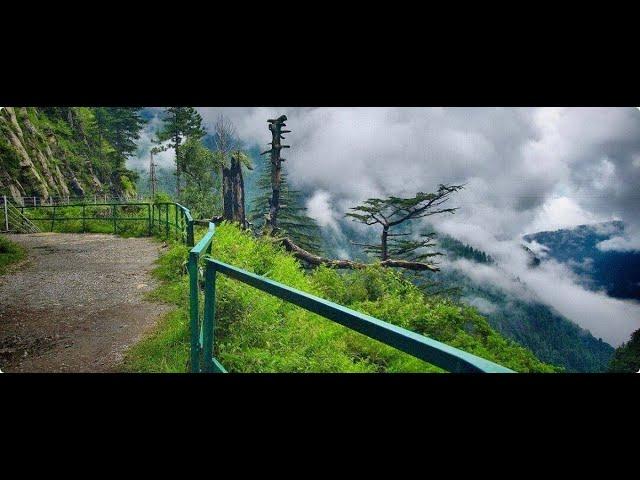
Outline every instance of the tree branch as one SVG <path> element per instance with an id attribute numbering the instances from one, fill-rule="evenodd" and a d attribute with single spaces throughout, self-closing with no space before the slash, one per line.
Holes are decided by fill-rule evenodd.
<path id="1" fill-rule="evenodd" d="M 368 264 L 340 259 L 329 259 L 315 255 L 303 249 L 295 244 L 287 237 L 280 239 L 285 248 L 292 253 L 295 257 L 315 266 L 325 265 L 332 268 L 347 269 L 360 269 L 375 265 L 379 265 L 385 267 L 402 268 L 417 271 L 431 271 L 436 272 L 441 270 L 434 265 L 422 262 L 388 259 L 376 264 Z"/>

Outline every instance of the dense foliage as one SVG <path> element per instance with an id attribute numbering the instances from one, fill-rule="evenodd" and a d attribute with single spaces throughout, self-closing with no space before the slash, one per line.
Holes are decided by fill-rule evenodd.
<path id="1" fill-rule="evenodd" d="M 304 204 L 304 199 L 301 192 L 290 187 L 284 166 L 281 176 L 280 202 L 281 206 L 278 216 L 279 235 L 287 235 L 298 245 L 308 251 L 316 253 L 320 253 L 322 249 L 320 238 L 320 230 L 315 220 L 306 215 L 307 210 Z M 271 195 L 271 179 L 270 164 L 268 160 L 263 160 L 257 181 L 254 187 L 256 192 L 250 207 L 249 219 L 255 231 L 260 231 L 264 228 L 269 210 Z"/>
<path id="2" fill-rule="evenodd" d="M 629 341 L 617 348 L 615 352 L 609 368 L 609 372 L 622 373 L 636 373 L 640 372 L 640 329 L 633 333 Z"/>
<path id="3" fill-rule="evenodd" d="M 522 372 L 552 372 L 555 368 L 539 361 L 531 352 L 500 336 L 475 309 L 440 297 L 428 297 L 396 271 L 377 267 L 345 274 L 328 268 L 319 268 L 310 273 L 304 270 L 295 258 L 270 242 L 255 238 L 249 233 L 225 222 L 217 229 L 212 253 L 220 260 L 257 273 L 418 332 Z M 440 370 L 419 360 L 245 285 L 220 275 L 217 284 L 216 356 L 228 370 L 238 372 L 434 372 Z M 165 283 L 154 293 L 155 297 L 175 304 L 177 308 L 165 318 L 153 335 L 134 347 L 128 354 L 126 368 L 132 371 L 186 371 L 189 351 L 188 294 L 188 277 L 183 275 L 186 247 L 176 244 L 160 260 L 155 274 Z"/>
<path id="4" fill-rule="evenodd" d="M 479 309 L 491 326 L 503 335 L 530 349 L 537 357 L 546 362 L 561 366 L 570 372 L 597 372 L 606 371 L 614 349 L 608 344 L 559 314 L 543 303 L 530 299 L 526 300 L 494 284 L 478 284 L 462 272 L 443 265 L 442 271 L 435 275 L 428 275 L 428 280 L 438 284 L 440 290 L 446 290 L 448 296 Z M 492 265 L 495 261 L 484 252 L 474 248 L 448 236 L 443 235 L 438 237 L 438 243 L 444 249 L 448 260 L 465 259 L 479 264 Z M 522 284 L 522 289 L 526 289 L 526 285 Z"/>
<path id="5" fill-rule="evenodd" d="M 8 266 L 17 262 L 24 258 L 25 252 L 23 248 L 19 245 L 6 239 L 5 237 L 0 235 L 0 275 L 6 273 Z"/>
<path id="6" fill-rule="evenodd" d="M 192 137 L 185 142 L 182 148 L 182 167 L 185 181 L 183 190 L 181 192 L 179 201 L 184 205 L 188 205 L 194 218 L 209 218 L 220 213 L 222 208 L 221 187 L 221 179 L 219 175 L 220 163 L 213 152 L 204 146 L 200 139 Z"/>
<path id="7" fill-rule="evenodd" d="M 144 122 L 139 115 L 139 109 L 129 108 L 51 107 L 5 107 L 0 114 L 0 193 L 13 196 L 36 196 L 45 200 L 51 197 L 84 196 L 99 194 L 134 196 L 136 174 L 125 167 L 126 157 L 135 152 L 137 138 Z"/>
<path id="8" fill-rule="evenodd" d="M 600 243 L 616 236 L 625 236 L 625 224 L 619 220 L 592 225 L 583 225 L 569 229 L 563 229 L 555 231 L 541 232 L 525 236 L 524 240 L 528 242 L 536 242 L 544 247 L 544 253 L 543 258 L 550 258 L 567 265 L 582 279 L 584 287 L 596 290 L 605 289 L 610 296 L 640 300 L 640 251 L 623 251 L 607 250 L 599 248 Z"/>

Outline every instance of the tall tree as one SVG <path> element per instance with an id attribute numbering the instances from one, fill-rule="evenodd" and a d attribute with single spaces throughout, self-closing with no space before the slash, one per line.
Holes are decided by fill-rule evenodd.
<path id="1" fill-rule="evenodd" d="M 184 201 L 198 217 L 211 217 L 220 211 L 220 178 L 218 174 L 220 166 L 213 152 L 205 147 L 200 139 L 191 137 L 186 140 L 182 147 L 182 164 L 185 181 L 185 187 L 182 193 Z"/>
<path id="2" fill-rule="evenodd" d="M 640 372 L 640 328 L 632 334 L 629 341 L 619 346 L 616 350 L 610 364 L 609 371 L 619 373 L 635 373 Z"/>
<path id="3" fill-rule="evenodd" d="M 141 108 L 119 107 L 98 107 L 93 109 L 101 156 L 103 156 L 102 145 L 102 141 L 106 140 L 113 148 L 115 152 L 115 161 L 121 164 L 125 162 L 127 157 L 136 153 L 137 147 L 136 140 L 140 139 L 140 133 L 146 122 L 140 115 Z"/>
<path id="4" fill-rule="evenodd" d="M 431 257 L 443 254 L 427 250 L 436 245 L 433 241 L 434 233 L 421 234 L 415 235 L 411 232 L 396 233 L 398 229 L 414 220 L 445 213 L 454 213 L 457 208 L 447 208 L 443 206 L 449 199 L 452 194 L 462 189 L 463 185 L 440 185 L 436 193 L 427 193 L 419 192 L 415 196 L 406 198 L 402 197 L 391 196 L 384 199 L 374 198 L 368 199 L 361 205 L 351 208 L 352 212 L 345 214 L 355 221 L 371 226 L 380 225 L 380 244 L 361 244 L 367 253 L 373 253 L 383 262 L 393 257 L 417 263 L 423 263 Z"/>
<path id="5" fill-rule="evenodd" d="M 200 139 L 207 133 L 202 124 L 202 118 L 194 107 L 167 107 L 164 112 L 163 118 L 164 122 L 162 129 L 157 132 L 156 139 L 157 144 L 169 141 L 168 145 L 159 148 L 156 150 L 165 150 L 170 148 L 174 149 L 175 154 L 176 172 L 176 191 L 179 198 L 181 193 L 182 154 L 180 148 L 184 138 L 188 137 Z"/>
<path id="6" fill-rule="evenodd" d="M 303 203 L 303 197 L 300 191 L 291 189 L 288 182 L 286 171 L 282 170 L 280 177 L 279 200 L 280 204 L 278 219 L 278 228 L 281 234 L 287 235 L 300 247 L 311 252 L 320 253 L 321 249 L 319 240 L 320 236 L 320 231 L 316 221 L 306 215 L 307 210 Z M 271 178 L 271 168 L 265 168 L 256 182 L 256 186 L 260 193 L 252 200 L 249 218 L 256 230 L 263 231 L 269 227 L 268 222 L 272 197 Z M 269 167 L 271 162 L 267 162 Z"/>
<path id="7" fill-rule="evenodd" d="M 291 148 L 287 145 L 282 145 L 280 141 L 284 139 L 283 133 L 290 133 L 290 131 L 282 129 L 287 125 L 283 122 L 287 121 L 286 115 L 281 115 L 280 117 L 268 120 L 269 125 L 268 127 L 272 134 L 272 142 L 270 142 L 271 148 L 261 154 L 270 154 L 271 170 L 271 182 L 272 194 L 269 206 L 269 214 L 267 218 L 267 222 L 274 234 L 278 229 L 278 214 L 281 207 L 280 202 L 281 178 L 282 162 L 286 161 L 281 156 L 281 150 L 287 148 Z"/>

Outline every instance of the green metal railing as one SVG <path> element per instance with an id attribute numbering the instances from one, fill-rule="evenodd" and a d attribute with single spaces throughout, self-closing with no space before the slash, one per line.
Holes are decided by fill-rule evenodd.
<path id="1" fill-rule="evenodd" d="M 22 215 L 31 210 L 43 210 L 49 212 L 48 215 L 35 217 L 29 214 L 25 217 L 34 222 L 40 222 L 53 232 L 56 223 L 71 221 L 82 221 L 81 231 L 86 232 L 86 221 L 102 221 L 111 223 L 114 235 L 118 233 L 118 223 L 131 221 L 146 222 L 148 235 L 158 234 L 167 238 L 172 236 L 191 247 L 194 245 L 194 222 L 189 210 L 180 204 L 171 202 L 148 203 L 138 202 L 112 202 L 110 203 L 76 203 L 61 205 L 38 204 L 30 205 L 15 205 Z M 138 207 L 142 210 L 146 210 L 146 216 L 130 216 L 123 214 L 123 208 Z M 70 211 L 79 211 L 77 215 L 66 215 Z"/>
<path id="2" fill-rule="evenodd" d="M 215 225 L 210 223 L 208 232 L 189 253 L 190 294 L 191 356 L 191 372 L 215 372 L 226 373 L 225 369 L 214 356 L 215 311 L 216 277 L 220 273 L 328 319 L 446 370 L 453 372 L 512 373 L 511 370 L 492 362 L 408 330 L 293 288 L 280 283 L 210 258 L 205 258 L 204 279 L 204 309 L 201 317 L 199 302 L 199 263 L 204 254 L 210 253 L 215 232 Z"/>

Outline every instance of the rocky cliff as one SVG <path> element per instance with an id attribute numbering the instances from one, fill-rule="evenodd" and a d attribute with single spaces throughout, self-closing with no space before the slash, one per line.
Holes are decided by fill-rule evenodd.
<path id="1" fill-rule="evenodd" d="M 46 201 L 51 197 L 81 196 L 97 194 L 107 194 L 127 197 L 135 195 L 135 174 L 113 161 L 112 148 L 96 131 L 92 109 L 81 107 L 3 107 L 0 111 L 0 193 L 12 197 L 17 201 L 24 196 L 36 196 Z"/>

